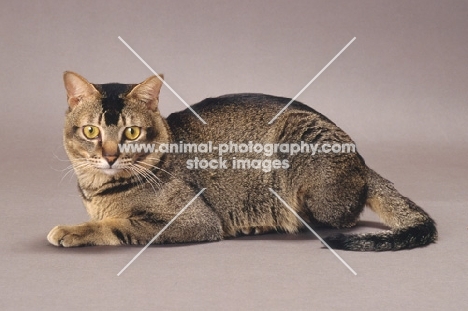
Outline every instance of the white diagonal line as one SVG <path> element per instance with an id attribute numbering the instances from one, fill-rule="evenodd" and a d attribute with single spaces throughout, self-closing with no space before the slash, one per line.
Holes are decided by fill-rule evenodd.
<path id="1" fill-rule="evenodd" d="M 183 98 L 164 80 L 158 75 L 140 55 L 133 50 L 131 46 L 126 43 L 126 41 L 119 36 L 118 39 L 136 56 L 153 74 L 158 77 L 165 86 L 192 112 L 203 124 L 207 124 L 192 108 L 189 104 L 187 104 Z"/>
<path id="2" fill-rule="evenodd" d="M 197 197 L 201 195 L 201 193 L 207 188 L 203 188 L 200 192 L 193 197 L 190 202 L 187 203 L 185 207 L 180 210 L 164 227 L 160 230 L 156 236 L 152 238 L 150 242 L 148 242 L 144 248 L 120 271 L 117 275 L 118 276 L 119 276 L 137 259 L 160 235 L 178 218 L 194 201 Z"/>
<path id="3" fill-rule="evenodd" d="M 291 103 L 295 101 L 314 81 L 326 70 L 328 66 L 332 64 L 339 56 L 340 54 L 346 50 L 349 46 L 356 38 L 355 36 L 354 38 L 333 58 L 311 81 L 304 87 L 303 87 L 297 95 L 289 101 L 287 105 L 281 109 L 279 113 L 268 122 L 268 124 L 272 124 L 288 107 Z"/>
<path id="4" fill-rule="evenodd" d="M 340 256 L 322 239 L 294 210 L 276 193 L 273 189 L 269 188 L 270 192 L 272 192 L 289 210 L 307 227 L 324 245 L 342 262 L 354 275 L 358 275 L 357 274 Z"/>

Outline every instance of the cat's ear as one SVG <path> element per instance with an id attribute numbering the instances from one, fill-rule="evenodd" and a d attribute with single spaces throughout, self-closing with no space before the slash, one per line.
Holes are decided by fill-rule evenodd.
<path id="1" fill-rule="evenodd" d="M 132 98 L 142 102 L 146 104 L 147 108 L 153 111 L 156 111 L 158 106 L 159 100 L 159 96 L 160 90 L 162 86 L 164 77 L 161 73 L 157 76 L 152 76 L 147 79 L 141 83 L 135 86 L 127 96 L 128 98 Z"/>
<path id="2" fill-rule="evenodd" d="M 89 99 L 96 98 L 99 94 L 95 87 L 84 78 L 74 72 L 66 71 L 63 77 L 65 86 L 67 93 L 67 98 L 69 106 L 72 109 L 77 105 L 84 99 Z"/>

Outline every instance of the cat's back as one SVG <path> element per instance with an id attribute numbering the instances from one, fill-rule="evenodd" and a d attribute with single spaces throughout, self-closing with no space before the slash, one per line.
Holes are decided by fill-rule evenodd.
<path id="1" fill-rule="evenodd" d="M 268 124 L 292 99 L 287 98 L 255 93 L 243 93 L 239 94 L 230 94 L 212 98 L 208 98 L 190 107 L 207 123 L 204 124 L 188 109 L 172 114 L 166 119 L 176 139 L 184 139 L 189 138 L 197 140 L 209 138 L 213 140 L 220 138 L 225 139 L 229 137 L 240 139 L 258 139 L 262 137 L 273 128 L 278 127 L 278 122 L 274 122 L 272 125 Z M 295 100 L 282 115 L 278 119 L 284 118 L 292 114 L 300 114 L 310 119 L 316 119 L 335 127 L 334 123 L 313 109 Z"/>

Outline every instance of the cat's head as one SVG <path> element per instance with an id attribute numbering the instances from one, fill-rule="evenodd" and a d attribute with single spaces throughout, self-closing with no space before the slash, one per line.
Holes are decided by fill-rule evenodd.
<path id="1" fill-rule="evenodd" d="M 120 84 L 116 83 L 102 84 L 91 84 L 84 77 L 72 72 L 65 72 L 64 79 L 68 102 L 64 132 L 64 143 L 65 149 L 73 165 L 79 179 L 88 179 L 87 184 L 97 184 L 105 182 L 111 178 L 125 178 L 137 174 L 142 175 L 160 162 L 160 155 L 154 153 L 134 152 L 124 152 L 121 147 L 124 144 L 153 144 L 168 143 L 171 135 L 166 122 L 161 116 L 158 109 L 159 93 L 163 82 L 157 76 L 153 76 L 138 84 Z"/>

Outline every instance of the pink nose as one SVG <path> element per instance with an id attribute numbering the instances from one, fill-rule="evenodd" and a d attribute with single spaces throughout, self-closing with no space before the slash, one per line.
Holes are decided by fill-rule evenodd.
<path id="1" fill-rule="evenodd" d="M 104 155 L 104 157 L 109 164 L 110 166 L 111 164 L 112 166 L 113 162 L 114 164 L 117 158 L 117 156 L 113 155 Z"/>

